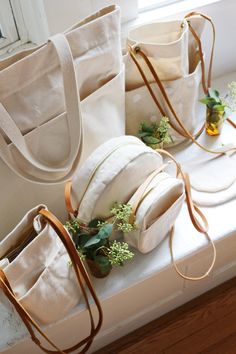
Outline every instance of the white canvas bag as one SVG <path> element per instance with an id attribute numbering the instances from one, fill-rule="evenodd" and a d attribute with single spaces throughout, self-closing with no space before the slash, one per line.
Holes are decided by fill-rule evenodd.
<path id="1" fill-rule="evenodd" d="M 124 234 L 125 241 L 133 247 L 144 253 L 149 252 L 159 245 L 164 238 L 165 238 L 172 227 L 181 209 L 185 198 L 184 193 L 184 186 L 183 182 L 167 173 L 159 171 L 154 171 L 142 185 L 138 189 L 131 198 L 129 202 L 132 206 L 135 219 L 136 229 L 127 234 Z"/>
<path id="2" fill-rule="evenodd" d="M 172 145 L 175 145 L 183 141 L 188 135 L 176 118 L 165 99 L 164 94 L 166 94 L 179 118 L 190 134 L 198 136 L 202 132 L 203 128 L 198 126 L 203 123 L 199 119 L 197 107 L 199 87 L 202 77 L 202 84 L 205 91 L 207 90 L 206 86 L 210 84 L 214 45 L 214 37 L 213 42 L 208 79 L 207 85 L 205 81 L 205 70 L 204 57 L 200 38 L 206 21 L 210 21 L 213 27 L 211 19 L 204 15 L 192 13 L 187 15 L 183 21 L 172 21 L 152 24 L 148 24 L 132 31 L 129 36 L 127 43 L 128 53 L 124 59 L 126 66 L 126 97 L 127 119 L 126 130 L 128 134 L 137 135 L 140 122 L 158 122 L 162 116 L 168 116 L 172 129 L 170 133 L 174 141 Z M 165 34 L 162 39 L 161 33 Z M 135 115 L 138 117 L 136 122 Z"/>
<path id="3" fill-rule="evenodd" d="M 1 192 L 2 208 L 0 208 L 2 230 L 2 234 L 9 231 L 13 223 L 19 220 L 20 214 L 35 205 L 43 202 L 59 216 L 63 216 L 62 203 L 57 202 L 63 198 L 63 182 L 71 177 L 78 165 L 99 145 L 110 138 L 124 134 L 125 126 L 124 101 L 124 74 L 121 51 L 120 30 L 120 10 L 115 6 L 110 6 L 93 15 L 72 28 L 64 34 L 59 34 L 52 37 L 49 42 L 38 48 L 20 53 L 0 63 L 0 159 L 0 180 L 2 188 Z M 22 204 L 19 209 L 15 202 L 12 221 L 6 221 L 6 215 L 12 207 L 11 193 L 13 198 Z M 46 185 L 36 185 L 31 182 L 37 182 Z"/>
<path id="4" fill-rule="evenodd" d="M 43 333 L 38 325 L 49 324 L 64 318 L 80 301 L 81 295 L 85 296 L 86 304 L 89 310 L 91 325 L 91 331 L 89 336 L 83 342 L 76 345 L 72 351 L 69 347 L 67 352 L 71 352 L 83 345 L 92 340 L 101 326 L 102 316 L 101 307 L 87 274 L 67 231 L 55 216 L 49 212 L 45 206 L 39 205 L 30 210 L 23 218 L 10 234 L 8 234 L 0 244 L 0 288 L 12 303 L 27 327 L 33 340 L 38 344 L 36 336 L 30 329 L 29 324 L 45 338 L 52 345 L 48 339 Z M 99 317 L 96 327 L 94 322 L 87 296 L 85 290 L 86 283 L 98 309 L 99 313 Z M 0 328 L 5 325 L 0 321 Z"/>
<path id="5" fill-rule="evenodd" d="M 85 162 L 74 176 L 71 182 L 67 184 L 65 191 L 67 210 L 78 217 L 82 221 L 87 223 L 96 217 L 106 218 L 110 216 L 110 210 L 115 202 L 127 203 L 132 195 L 149 174 L 160 167 L 163 163 L 161 155 L 157 153 L 152 149 L 148 147 L 137 138 L 129 136 L 122 136 L 124 137 L 114 138 L 105 143 L 95 150 Z"/>
<path id="6" fill-rule="evenodd" d="M 202 75 L 200 60 L 197 64 L 192 73 L 171 81 L 167 80 L 163 81 L 163 85 L 168 95 L 170 96 L 178 116 L 182 118 L 186 127 L 189 131 L 194 132 L 199 125 L 198 108 L 199 87 Z M 145 84 L 138 88 L 126 91 L 126 112 L 127 116 L 126 127 L 127 134 L 137 136 L 141 123 L 145 122 L 152 123 L 159 122 L 163 115 L 158 109 Z M 158 101 L 162 107 L 165 107 L 165 115 L 170 118 L 172 114 L 156 84 L 157 83 L 151 83 L 150 85 Z M 176 145 L 184 140 L 183 136 L 178 133 L 179 127 L 177 123 L 173 119 L 172 123 L 173 127 L 170 127 L 169 131 L 174 143 L 171 145 Z"/>

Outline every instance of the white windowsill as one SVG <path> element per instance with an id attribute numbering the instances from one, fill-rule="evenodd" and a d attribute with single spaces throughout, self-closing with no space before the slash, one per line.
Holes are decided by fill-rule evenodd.
<path id="1" fill-rule="evenodd" d="M 185 0 L 177 2 L 167 5 L 169 4 L 162 6 L 156 6 L 156 8 L 147 9 L 147 10 L 143 9 L 139 12 L 139 16 L 134 20 L 133 21 L 129 21 L 129 25 L 135 26 L 140 24 L 157 20 L 175 15 L 177 15 L 184 12 L 185 13 L 190 12 L 188 11 L 196 10 L 201 7 L 220 2 L 225 1 L 223 0 Z"/>

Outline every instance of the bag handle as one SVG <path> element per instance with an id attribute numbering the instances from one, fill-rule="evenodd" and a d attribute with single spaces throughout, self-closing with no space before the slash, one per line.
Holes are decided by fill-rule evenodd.
<path id="1" fill-rule="evenodd" d="M 161 105 L 160 104 L 145 74 L 141 66 L 136 58 L 135 54 L 139 53 L 140 55 L 141 50 L 139 46 L 133 47 L 129 45 L 128 48 L 129 53 L 132 59 L 137 67 L 140 74 L 154 102 L 162 115 L 163 116 L 167 116 L 165 111 Z M 180 135 L 186 138 L 189 138 L 188 134 L 177 126 L 173 124 L 174 123 L 170 120 L 169 119 L 169 123 L 172 128 Z M 194 138 L 196 138 L 196 139 L 200 136 L 204 129 L 205 125 L 203 125 L 199 131 L 195 134 L 194 133 Z M 162 95 L 164 95 L 161 88 L 159 86 L 160 92 L 161 90 Z M 154 77 L 154 73 L 153 73 L 151 68 L 149 68 L 153 75 Z M 153 69 L 153 71 L 155 71 L 153 67 L 151 66 Z M 165 91 L 164 87 L 163 88 Z"/>
<path id="2" fill-rule="evenodd" d="M 174 267 L 176 271 L 180 276 L 186 280 L 190 280 L 195 281 L 201 280 L 208 276 L 214 266 L 216 259 L 216 249 L 213 241 L 209 235 L 208 230 L 209 226 L 206 218 L 199 208 L 195 204 L 192 199 L 191 192 L 191 188 L 189 178 L 189 176 L 183 172 L 181 166 L 174 157 L 170 153 L 165 151 L 166 150 L 158 149 L 156 151 L 167 156 L 173 161 L 176 166 L 177 170 L 177 176 L 180 175 L 184 183 L 186 199 L 189 215 L 193 225 L 198 232 L 205 234 L 210 243 L 212 247 L 213 252 L 213 256 L 211 264 L 207 271 L 201 276 L 197 277 L 189 277 L 185 275 L 179 270 L 176 262 L 174 258 L 173 247 L 174 227 L 171 228 L 170 235 L 170 249 L 172 262 Z M 133 212 L 131 218 L 133 222 L 135 214 L 143 195 L 147 189 L 154 177 L 162 171 L 167 165 L 167 163 L 155 171 L 151 173 L 145 181 L 138 189 L 135 194 L 137 193 L 137 198 L 133 205 Z M 197 217 L 196 212 L 201 219 L 203 224 L 200 223 Z"/>
<path id="3" fill-rule="evenodd" d="M 185 133 L 179 133 L 183 136 L 187 137 L 194 143 L 203 150 L 210 153 L 214 154 L 219 155 L 230 152 L 236 152 L 236 146 L 228 149 L 220 148 L 217 150 L 212 150 L 205 147 L 196 140 L 196 136 L 193 136 L 188 130 L 182 121 L 178 116 L 169 99 L 164 87 L 155 70 L 150 61 L 144 52 L 138 47 L 132 48 L 130 45 L 129 52 L 140 73 L 143 78 L 145 77 L 144 81 L 150 93 L 152 92 L 151 96 L 155 95 L 146 77 L 144 72 L 136 59 L 135 54 L 138 54 L 142 56 L 153 76 L 155 81 L 159 88 L 161 93 L 169 108 L 177 122 L 184 132 Z M 198 137 L 205 127 L 203 126 L 197 134 Z M 166 115 L 163 109 L 161 112 L 165 117 Z M 180 131 L 171 125 L 178 133 Z M 153 101 L 156 103 L 156 100 Z"/>
<path id="4" fill-rule="evenodd" d="M 176 271 L 183 279 L 193 281 L 197 281 L 202 280 L 208 276 L 212 270 L 215 264 L 216 258 L 216 250 L 215 245 L 213 241 L 207 232 L 204 233 L 209 242 L 212 247 L 213 253 L 213 257 L 211 263 L 211 264 L 208 269 L 203 275 L 196 277 L 187 276 L 180 271 L 174 258 L 173 247 L 174 228 L 173 226 L 170 232 L 170 249 L 172 262 L 174 267 Z"/>
<path id="5" fill-rule="evenodd" d="M 187 20 L 189 28 L 198 45 L 199 49 L 200 58 L 202 69 L 202 85 L 204 93 L 207 94 L 208 90 L 211 86 L 212 69 L 213 63 L 214 52 L 216 35 L 215 27 L 213 22 L 211 18 L 208 16 L 200 12 L 199 12 L 194 11 L 189 13 L 183 17 Z M 205 19 L 206 20 L 211 24 L 213 37 L 212 41 L 212 45 L 210 57 L 209 67 L 207 80 L 206 82 L 205 66 L 204 57 L 203 53 L 201 40 L 200 38 L 192 26 L 190 20 L 191 17 L 196 17 L 194 16 L 199 16 Z"/>
<path id="6" fill-rule="evenodd" d="M 101 305 L 98 299 L 90 279 L 84 266 L 67 231 L 57 218 L 49 211 L 42 208 L 39 212 L 53 228 L 58 236 L 59 236 L 69 255 L 79 284 L 83 293 L 90 317 L 91 327 L 90 335 L 72 347 L 68 348 L 64 350 L 60 350 L 48 337 L 40 328 L 37 324 L 16 298 L 12 290 L 5 274 L 2 269 L 0 272 L 0 286 L 10 301 L 14 306 L 25 324 L 31 336 L 31 338 L 35 343 L 38 346 L 46 353 L 51 354 L 63 353 L 64 354 L 72 352 L 84 345 L 86 346 L 79 353 L 86 353 L 88 349 L 91 345 L 94 338 L 100 329 L 102 324 L 103 316 Z M 96 326 L 95 326 L 92 312 L 84 285 L 82 279 L 84 280 L 94 301 L 97 308 L 99 317 Z M 36 337 L 32 327 L 53 347 L 56 351 L 49 350 L 42 345 L 37 337 Z"/>
<path id="7" fill-rule="evenodd" d="M 135 216 L 140 203 L 148 187 L 153 180 L 159 173 L 163 171 L 168 164 L 162 164 L 162 165 L 150 174 L 144 182 L 145 183 L 142 183 L 136 191 L 134 195 L 135 195 L 135 198 L 132 203 L 132 214 L 131 218 L 134 218 Z"/>
<path id="8" fill-rule="evenodd" d="M 11 169 L 19 175 L 28 180 L 39 182 L 45 182 L 50 183 L 61 182 L 69 178 L 73 172 L 74 168 L 73 164 L 81 155 L 83 139 L 82 134 L 82 122 L 80 100 L 73 58 L 70 47 L 65 35 L 61 34 L 58 34 L 50 38 L 50 40 L 57 53 L 62 73 L 66 109 L 67 113 L 68 128 L 71 146 L 69 155 L 62 167 L 53 168 L 47 165 L 44 165 L 33 156 L 25 139 L 21 132 L 2 104 L 0 104 L 0 128 L 8 138 L 15 146 L 20 153 L 32 167 L 36 168 L 38 176 L 34 176 L 20 169 L 10 152 L 7 144 L 0 133 L 0 156 Z"/>
<path id="9" fill-rule="evenodd" d="M 166 151 L 161 149 L 157 149 L 156 151 L 167 156 L 173 161 L 177 168 L 177 175 L 180 175 L 184 183 L 185 189 L 186 199 L 189 215 L 193 225 L 197 231 L 205 235 L 209 242 L 212 247 L 213 253 L 211 264 L 207 271 L 201 276 L 197 277 L 190 277 L 185 275 L 179 270 L 176 262 L 174 258 L 173 248 L 174 226 L 170 232 L 170 249 L 172 262 L 176 271 L 180 276 L 186 280 L 196 281 L 201 280 L 207 277 L 211 271 L 215 264 L 216 258 L 216 250 L 215 245 L 208 233 L 209 226 L 206 218 L 204 215 L 194 202 L 193 203 L 191 192 L 191 187 L 189 178 L 188 174 L 185 174 L 182 169 L 180 164 L 177 161 L 170 153 Z M 198 220 L 197 214 L 202 219 L 203 225 Z"/>

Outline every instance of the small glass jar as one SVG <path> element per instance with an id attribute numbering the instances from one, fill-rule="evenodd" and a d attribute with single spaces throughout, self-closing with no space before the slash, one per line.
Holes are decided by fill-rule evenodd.
<path id="1" fill-rule="evenodd" d="M 107 276 L 108 276 L 112 269 L 112 265 L 111 264 L 106 266 L 107 267 L 102 267 L 95 261 L 87 258 L 86 261 L 91 272 L 94 277 L 99 278 L 103 278 Z"/>
<path id="2" fill-rule="evenodd" d="M 216 136 L 220 134 L 221 132 L 224 121 L 224 110 L 215 110 L 217 109 L 207 107 L 206 116 L 206 123 L 205 125 L 206 129 L 206 133 L 211 136 Z"/>

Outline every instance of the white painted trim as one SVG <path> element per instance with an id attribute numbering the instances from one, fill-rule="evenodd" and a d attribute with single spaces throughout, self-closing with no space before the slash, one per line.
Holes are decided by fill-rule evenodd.
<path id="1" fill-rule="evenodd" d="M 47 18 L 45 13 L 44 4 L 43 0 L 11 0 L 11 4 L 14 15 L 15 21 L 18 33 L 16 38 L 12 38 L 15 39 L 7 42 L 5 47 L 0 50 L 0 58 L 4 58 L 8 56 L 7 55 L 20 50 L 31 45 L 32 46 L 38 45 L 46 41 L 50 35 L 48 27 Z M 4 15 L 4 24 L 6 21 L 6 17 L 2 11 L 1 7 L 0 18 L 0 24 L 1 22 L 1 15 Z M 9 1 L 7 0 L 0 0 L 3 1 Z M 10 24 L 10 20 L 8 20 Z M 8 38 L 10 37 L 8 34 Z"/>
<path id="2" fill-rule="evenodd" d="M 6 38 L 6 39 L 2 38 L 1 40 L 0 38 L 0 48 L 3 48 L 17 41 L 19 38 L 16 27 L 12 11 L 10 0 L 1 0 L 0 19 L 0 28 L 3 34 Z"/>
<path id="3" fill-rule="evenodd" d="M 38 45 L 44 42 L 48 39 L 49 35 L 49 31 L 45 12 L 43 0 L 17 0 L 18 5 L 21 9 L 22 21 L 24 22 L 24 26 L 27 32 L 27 41 Z"/>

